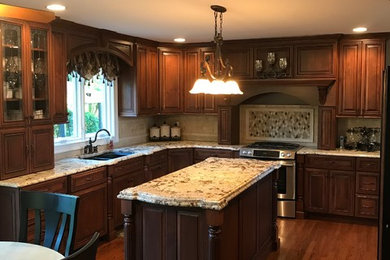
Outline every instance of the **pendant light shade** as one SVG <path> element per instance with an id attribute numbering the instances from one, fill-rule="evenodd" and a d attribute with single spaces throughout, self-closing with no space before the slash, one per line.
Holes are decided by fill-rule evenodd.
<path id="1" fill-rule="evenodd" d="M 226 8 L 216 5 L 212 5 L 211 8 L 214 12 L 215 24 L 215 30 L 214 41 L 216 45 L 214 60 L 214 70 L 215 74 L 211 71 L 209 63 L 210 59 L 210 56 L 206 56 L 205 61 L 202 62 L 200 68 L 202 77 L 195 81 L 193 88 L 189 92 L 192 94 L 211 94 L 216 95 L 220 94 L 227 95 L 243 94 L 239 87 L 237 82 L 234 80 L 232 78 L 233 67 L 229 64 L 227 59 L 225 63 L 222 58 L 221 51 L 221 47 L 223 43 L 222 30 L 222 14 L 226 12 Z M 217 31 L 218 25 L 218 17 L 219 19 L 219 32 Z"/>

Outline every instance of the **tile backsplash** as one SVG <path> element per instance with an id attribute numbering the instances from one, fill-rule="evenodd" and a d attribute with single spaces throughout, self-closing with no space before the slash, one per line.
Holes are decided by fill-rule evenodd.
<path id="1" fill-rule="evenodd" d="M 240 128 L 241 136 L 241 143 L 249 143 L 262 140 L 273 141 L 278 141 L 304 143 L 309 145 L 315 143 L 317 110 L 315 106 L 297 105 L 242 105 L 240 108 L 241 124 Z"/>

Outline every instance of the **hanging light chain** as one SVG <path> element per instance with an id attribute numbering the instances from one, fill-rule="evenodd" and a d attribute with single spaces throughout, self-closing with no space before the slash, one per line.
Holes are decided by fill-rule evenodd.
<path id="1" fill-rule="evenodd" d="M 214 36 L 216 37 L 218 33 L 218 23 L 217 25 L 218 12 L 214 11 L 215 25 L 215 35 Z"/>
<path id="2" fill-rule="evenodd" d="M 220 35 L 222 39 L 222 33 L 223 19 L 223 13 L 222 12 L 218 15 L 220 15 Z"/>

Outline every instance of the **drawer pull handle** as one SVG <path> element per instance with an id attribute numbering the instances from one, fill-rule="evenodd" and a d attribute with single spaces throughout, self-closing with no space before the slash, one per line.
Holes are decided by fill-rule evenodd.
<path id="1" fill-rule="evenodd" d="M 87 176 L 86 181 L 92 181 L 94 179 L 92 177 L 88 177 Z"/>

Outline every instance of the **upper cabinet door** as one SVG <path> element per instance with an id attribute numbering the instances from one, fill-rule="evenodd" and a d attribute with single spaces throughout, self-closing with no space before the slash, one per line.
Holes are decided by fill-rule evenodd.
<path id="1" fill-rule="evenodd" d="M 49 104 L 50 100 L 49 81 L 49 75 L 48 71 L 49 63 L 49 55 L 48 48 L 49 44 L 48 31 L 47 29 L 37 28 L 30 28 L 31 56 L 31 86 L 30 90 L 31 96 L 31 112 L 29 113 L 33 122 L 36 122 L 50 119 L 50 108 Z"/>
<path id="2" fill-rule="evenodd" d="M 184 76 L 185 74 L 184 81 L 184 112 L 189 113 L 201 113 L 203 109 L 202 110 L 203 102 L 203 94 L 190 94 L 189 92 L 194 85 L 195 81 L 199 78 L 200 74 L 200 49 L 195 49 L 193 50 L 188 50 L 184 52 Z"/>
<path id="3" fill-rule="evenodd" d="M 362 47 L 362 42 L 359 40 L 347 40 L 341 42 L 340 47 L 340 63 L 339 86 L 338 111 L 338 115 L 343 116 L 357 116 L 360 114 L 361 80 L 361 71 L 362 57 L 361 53 Z"/>
<path id="4" fill-rule="evenodd" d="M 332 42 L 326 43 L 321 42 L 317 43 L 295 45 L 295 61 L 296 59 L 295 75 L 293 75 L 297 78 L 336 78 L 337 56 L 337 42 L 336 41 Z"/>
<path id="5" fill-rule="evenodd" d="M 52 89 L 53 103 L 52 101 L 53 109 L 53 119 L 54 123 L 59 124 L 65 123 L 68 121 L 67 102 L 67 75 L 66 62 L 67 58 L 66 49 L 66 37 L 64 33 L 60 32 L 52 32 L 51 46 L 52 60 L 51 66 L 52 70 L 52 80 L 51 82 L 52 86 L 51 91 Z"/>
<path id="6" fill-rule="evenodd" d="M 361 110 L 362 115 L 368 117 L 381 117 L 382 86 L 384 65 L 385 64 L 384 57 L 385 57 L 384 50 L 385 49 L 383 40 L 368 40 L 363 42 L 363 62 L 362 81 L 361 85 L 362 87 Z"/>
<path id="7" fill-rule="evenodd" d="M 138 113 L 143 115 L 148 114 L 155 114 L 159 112 L 159 99 L 158 76 L 158 59 L 157 48 L 150 47 L 138 46 L 137 51 L 137 84 L 138 106 Z"/>
<path id="8" fill-rule="evenodd" d="M 222 56 L 224 63 L 227 59 L 233 67 L 233 78 L 242 79 L 253 79 L 253 49 L 248 47 L 243 47 L 239 45 L 226 44 L 222 46 Z"/>
<path id="9" fill-rule="evenodd" d="M 26 62 L 23 42 L 25 41 L 23 31 L 23 25 L 15 23 L 1 22 L 1 48 L 2 72 L 0 77 L 3 85 L 2 89 L 3 97 L 2 107 L 0 111 L 2 111 L 2 123 L 5 124 L 17 126 L 22 126 L 24 123 L 24 117 L 26 113 L 26 104 L 25 99 L 26 91 L 24 87 L 25 83 L 25 72 Z"/>
<path id="10" fill-rule="evenodd" d="M 160 92 L 160 96 L 161 112 L 169 114 L 170 113 L 179 113 L 183 112 L 183 55 L 181 50 L 173 49 L 162 48 L 159 52 L 159 72 Z"/>

